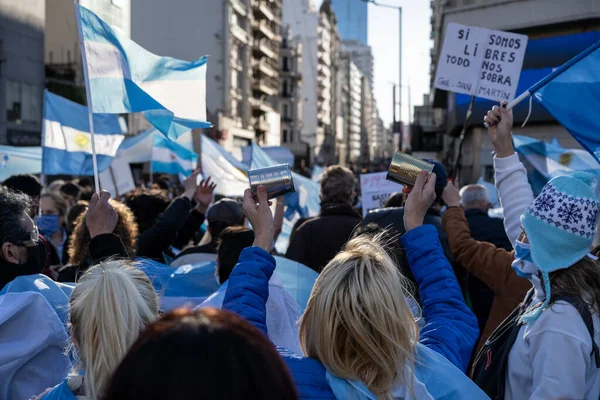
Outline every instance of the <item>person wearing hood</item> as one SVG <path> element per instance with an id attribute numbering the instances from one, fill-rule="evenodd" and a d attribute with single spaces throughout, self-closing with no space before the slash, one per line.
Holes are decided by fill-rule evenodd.
<path id="1" fill-rule="evenodd" d="M 513 344 L 509 347 L 503 391 L 505 399 L 545 399 L 552 398 L 597 399 L 600 394 L 600 356 L 597 351 L 600 340 L 600 263 L 595 255 L 590 254 L 600 202 L 592 187 L 593 177 L 587 173 L 577 172 L 570 176 L 558 176 L 549 181 L 535 200 L 530 203 L 521 217 L 507 212 L 505 223 L 510 240 L 515 237 L 515 229 L 520 223 L 521 231 L 514 241 L 515 254 L 512 266 L 516 274 L 529 280 L 533 287 L 523 301 L 512 328 L 516 335 Z M 515 156 L 509 139 L 513 114 L 502 105 L 493 108 L 485 118 L 492 141 L 498 151 L 496 157 L 508 159 Z M 513 194 L 500 190 L 500 199 L 519 203 Z M 475 370 L 482 370 L 477 367 L 490 362 L 480 355 L 475 362 Z"/>
<path id="2" fill-rule="evenodd" d="M 477 320 L 466 305 L 449 263 L 443 254 L 436 229 L 423 223 L 424 216 L 435 197 L 435 175 L 421 172 L 406 204 L 405 223 L 407 232 L 402 238 L 413 273 L 419 285 L 424 306 L 423 314 L 428 324 L 420 331 L 405 297 L 409 296 L 406 280 L 378 240 L 366 235 L 353 239 L 325 266 L 315 284 L 300 326 L 300 336 L 303 355 L 294 354 L 285 349 L 279 349 L 293 376 L 301 398 L 376 399 L 487 399 L 486 395 L 463 374 L 478 335 Z M 272 246 L 273 218 L 269 209 L 265 187 L 258 187 L 258 206 L 250 191 L 245 192 L 244 211 L 255 230 L 256 238 L 253 247 L 245 249 L 231 275 L 223 306 L 246 318 L 264 333 L 268 333 L 265 316 L 269 279 L 275 268 L 275 261 L 268 252 Z"/>

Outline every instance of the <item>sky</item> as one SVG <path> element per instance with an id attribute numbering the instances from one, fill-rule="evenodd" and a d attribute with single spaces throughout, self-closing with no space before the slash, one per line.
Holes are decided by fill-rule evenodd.
<path id="1" fill-rule="evenodd" d="M 402 122 L 408 123 L 408 93 L 407 86 L 411 87 L 411 98 L 412 106 L 421 105 L 423 101 L 423 95 L 429 93 L 430 49 L 432 45 L 430 38 L 430 19 L 431 13 L 430 2 L 425 0 L 378 0 L 379 3 L 403 7 L 402 52 L 402 84 L 406 87 L 402 88 Z M 374 91 L 380 115 L 386 124 L 391 123 L 393 118 L 392 101 L 392 83 L 397 83 L 399 79 L 399 32 L 398 27 L 399 13 L 392 9 L 380 7 L 369 4 L 369 19 L 368 40 L 373 50 L 374 60 Z M 322 0 L 315 0 L 317 7 L 321 6 Z"/>

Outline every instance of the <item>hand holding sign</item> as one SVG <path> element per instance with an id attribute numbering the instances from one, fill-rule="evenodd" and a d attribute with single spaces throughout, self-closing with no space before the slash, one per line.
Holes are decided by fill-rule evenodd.
<path id="1" fill-rule="evenodd" d="M 513 116 L 512 111 L 506 108 L 507 103 L 503 102 L 500 106 L 494 106 L 487 114 L 484 119 L 484 123 L 488 128 L 488 133 L 493 144 L 497 158 L 503 158 L 508 157 L 515 153 L 512 141 L 512 136 L 511 132 L 513 123 Z"/>

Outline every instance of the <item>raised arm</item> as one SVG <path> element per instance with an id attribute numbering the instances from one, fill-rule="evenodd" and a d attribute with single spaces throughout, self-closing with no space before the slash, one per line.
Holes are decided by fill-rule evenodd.
<path id="1" fill-rule="evenodd" d="M 275 259 L 270 254 L 273 242 L 273 217 L 268 204 L 266 188 L 260 186 L 257 193 L 258 205 L 254 199 L 251 192 L 248 188 L 244 196 L 243 210 L 255 230 L 255 239 L 253 247 L 245 249 L 240 256 L 239 262 L 231 273 L 226 294 L 223 303 L 223 308 L 231 311 L 246 319 L 267 336 L 266 313 L 266 304 L 269 294 L 269 282 L 276 265 Z"/>
<path id="2" fill-rule="evenodd" d="M 495 154 L 494 160 L 495 172 L 495 183 L 498 190 L 500 202 L 504 210 L 504 222 L 507 235 L 514 247 L 516 241 L 522 230 L 520 220 L 525 210 L 534 199 L 532 190 L 527 178 L 527 172 L 514 150 L 511 133 L 513 122 L 512 111 L 506 110 L 506 101 L 499 106 L 495 106 L 487 114 L 484 120 L 488 127 L 488 133 L 494 146 Z"/>
<path id="3" fill-rule="evenodd" d="M 430 225 L 423 226 L 424 215 L 435 198 L 435 174 L 429 175 L 425 172 L 421 172 L 406 202 L 404 222 L 407 233 L 402 237 L 409 265 L 419 286 L 423 315 L 427 324 L 421 331 L 420 342 L 446 357 L 451 363 L 464 372 L 467 368 L 472 351 L 479 334 L 477 319 L 466 305 L 451 265 L 445 257 L 436 228 Z"/>
<path id="4" fill-rule="evenodd" d="M 173 246 L 179 249 L 181 249 L 185 247 L 199 230 L 205 219 L 206 212 L 212 201 L 214 191 L 217 185 L 212 181 L 210 176 L 206 180 L 202 180 L 198 186 L 194 195 L 195 206 L 189 213 L 183 225 L 177 233 L 177 236 L 173 242 Z"/>

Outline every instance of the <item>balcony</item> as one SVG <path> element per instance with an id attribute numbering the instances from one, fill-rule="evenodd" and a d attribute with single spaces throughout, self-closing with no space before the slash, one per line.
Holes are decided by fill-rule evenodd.
<path id="1" fill-rule="evenodd" d="M 252 5 L 255 10 L 259 13 L 254 15 L 262 16 L 271 21 L 275 20 L 275 16 L 273 12 L 265 0 L 253 0 Z"/>
<path id="2" fill-rule="evenodd" d="M 273 96 L 277 95 L 277 91 L 276 86 L 274 81 L 270 79 L 262 78 L 264 79 L 254 79 L 253 85 L 253 89 L 264 94 L 268 96 Z"/>
<path id="3" fill-rule="evenodd" d="M 255 66 L 260 72 L 270 78 L 274 78 L 277 77 L 277 71 L 270 65 L 265 60 L 261 60 L 261 61 L 256 63 Z"/>
<path id="4" fill-rule="evenodd" d="M 275 52 L 265 39 L 261 39 L 263 40 L 255 40 L 254 43 L 254 50 L 259 53 L 261 53 L 266 56 L 273 59 L 276 58 L 278 53 L 275 53 Z"/>
<path id="5" fill-rule="evenodd" d="M 256 131 L 265 132 L 269 131 L 269 124 L 262 118 L 252 118 L 251 123 L 252 121 L 252 125 Z"/>
<path id="6" fill-rule="evenodd" d="M 243 96 L 241 88 L 234 87 L 233 89 L 232 87 L 231 93 L 232 97 L 237 100 L 240 101 L 243 99 Z"/>
<path id="7" fill-rule="evenodd" d="M 234 69 L 238 71 L 242 72 L 244 69 L 243 65 L 242 60 L 238 59 L 231 59 L 230 66 Z"/>
<path id="8" fill-rule="evenodd" d="M 234 24 L 235 25 L 231 25 L 231 32 L 234 37 L 244 44 L 248 44 L 248 35 L 246 31 L 246 30 L 239 26 Z"/>
<path id="9" fill-rule="evenodd" d="M 238 0 L 230 0 L 232 7 L 237 13 L 244 17 L 247 15 L 247 11 L 245 5 L 244 5 Z"/>
<path id="10" fill-rule="evenodd" d="M 260 32 L 265 37 L 270 40 L 273 40 L 277 39 L 277 36 L 272 29 L 271 25 L 265 20 L 263 20 L 259 22 L 255 21 L 252 22 L 253 29 Z"/>

